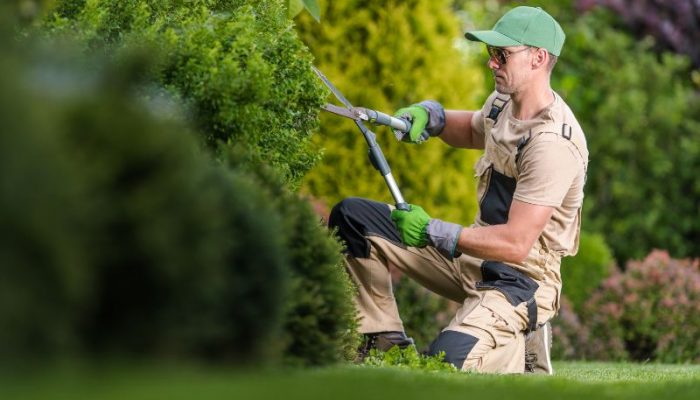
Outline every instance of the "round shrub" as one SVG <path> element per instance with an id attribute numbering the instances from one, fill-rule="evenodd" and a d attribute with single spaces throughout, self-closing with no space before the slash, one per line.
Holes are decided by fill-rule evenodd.
<path id="1" fill-rule="evenodd" d="M 309 203 L 296 197 L 292 199 L 288 195 L 284 214 L 285 220 L 284 226 L 289 244 L 289 259 L 291 266 L 291 289 L 286 302 L 287 306 L 284 321 L 284 354 L 289 362 L 298 364 L 321 365 L 348 360 L 354 360 L 359 343 L 359 335 L 357 331 L 357 317 L 353 299 L 355 290 L 340 255 L 341 245 L 320 222 L 316 217 Z"/>
<path id="2" fill-rule="evenodd" d="M 340 242 L 316 213 L 310 201 L 286 189 L 273 169 L 260 164 L 253 168 L 245 159 L 250 155 L 238 149 L 227 153 L 227 159 L 230 164 L 246 170 L 255 175 L 257 182 L 269 192 L 282 219 L 279 229 L 284 232 L 285 242 L 288 249 L 289 272 L 291 284 L 287 295 L 284 299 L 285 309 L 283 319 L 284 328 L 280 340 L 271 345 L 284 354 L 285 362 L 295 365 L 321 365 L 355 359 L 360 339 L 357 330 L 357 317 L 354 303 L 355 287 L 346 271 L 342 259 Z"/>
<path id="3" fill-rule="evenodd" d="M 260 189 L 250 177 L 223 167 L 201 152 L 195 138 L 176 120 L 167 120 L 153 114 L 154 105 L 135 95 L 150 57 L 141 52 L 119 65 L 90 63 L 89 69 L 74 66 L 82 58 L 70 52 L 56 55 L 32 54 L 33 62 L 18 61 L 9 46 L 1 46 L 4 56 L 1 69 L 0 115 L 8 129 L 0 131 L 0 174 L 2 185 L 0 220 L 4 226 L 0 239 L 2 305 L 0 309 L 0 354 L 20 357 L 71 354 L 199 357 L 243 361 L 267 355 L 268 343 L 278 338 L 288 271 L 286 243 L 279 228 L 281 220 L 268 193 Z"/>
<path id="4" fill-rule="evenodd" d="M 254 300 L 260 296 L 276 298 L 285 305 L 281 319 L 285 331 L 272 336 L 273 329 L 260 324 L 277 315 L 278 305 L 271 305 L 268 315 L 247 325 L 233 318 L 231 324 L 245 330 L 247 336 L 236 339 L 241 346 L 260 344 L 296 363 L 323 364 L 353 357 L 357 337 L 352 303 L 351 286 L 343 271 L 338 244 L 315 219 L 306 203 L 288 190 L 296 188 L 301 177 L 321 156 L 308 141 L 316 125 L 323 92 L 321 84 L 310 68 L 311 57 L 293 30 L 280 0 L 197 0 L 185 2 L 136 0 L 127 2 L 117 1 L 86 2 L 79 0 L 59 0 L 55 9 L 56 13 L 41 26 L 46 34 L 76 37 L 90 53 L 106 53 L 117 61 L 130 51 L 152 44 L 157 44 L 159 61 L 149 67 L 145 76 L 188 105 L 187 114 L 199 129 L 202 141 L 233 169 L 255 175 L 254 186 L 266 193 L 251 201 L 259 206 L 238 217 L 258 223 L 259 232 L 243 224 L 228 226 L 225 212 L 212 208 L 202 211 L 221 218 L 222 229 L 233 229 L 236 233 L 248 231 L 244 240 L 224 232 L 211 240 L 234 245 L 240 263 L 254 267 L 245 273 L 248 278 L 235 281 L 210 282 L 220 291 L 230 285 L 249 301 L 240 301 L 235 312 L 252 317 L 267 305 Z M 265 266 L 266 257 L 283 258 L 286 272 L 291 282 L 290 293 L 277 290 L 274 265 Z M 246 177 L 244 183 L 225 184 L 227 196 L 243 196 L 250 183 Z M 219 171 L 204 175 L 202 179 L 216 181 L 226 178 Z M 227 332 L 212 325 L 209 330 L 212 337 Z M 225 310 L 215 307 L 207 312 L 215 313 Z M 269 285 L 265 278 L 272 273 Z"/>
<path id="5" fill-rule="evenodd" d="M 700 272 L 698 260 L 673 259 L 665 251 L 653 251 L 645 260 L 628 262 L 624 272 L 617 270 L 603 282 L 601 290 L 595 292 L 585 305 L 583 316 L 591 328 L 591 356 L 601 359 L 629 359 L 642 361 L 649 360 L 664 362 L 700 362 L 700 332 Z"/>

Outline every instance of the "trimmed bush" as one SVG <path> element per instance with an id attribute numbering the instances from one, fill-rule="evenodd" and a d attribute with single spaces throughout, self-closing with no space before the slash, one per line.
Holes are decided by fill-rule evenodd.
<path id="1" fill-rule="evenodd" d="M 278 256 L 287 257 L 292 291 L 281 300 L 285 305 L 283 320 L 284 333 L 265 344 L 270 350 L 284 354 L 294 363 L 323 364 L 353 358 L 357 340 L 349 279 L 344 275 L 338 244 L 315 219 L 307 203 L 287 190 L 296 188 L 300 179 L 320 156 L 308 140 L 318 122 L 317 117 L 323 94 L 320 82 L 310 69 L 310 55 L 292 29 L 281 1 L 148 1 L 144 0 L 88 2 L 67 0 L 58 2 L 55 15 L 43 24 L 45 33 L 77 37 L 91 53 L 105 52 L 118 61 L 131 50 L 154 44 L 158 47 L 159 62 L 151 67 L 145 75 L 150 84 L 167 88 L 166 92 L 187 104 L 189 117 L 202 133 L 201 138 L 229 168 L 255 175 L 255 185 L 263 188 L 273 200 L 260 200 L 276 210 L 271 215 L 278 216 L 277 222 L 269 226 L 282 234 L 285 248 Z M 250 287 L 251 291 L 275 290 L 274 286 L 268 287 L 263 280 Z M 261 234 L 257 239 L 263 245 L 268 238 Z M 262 248 L 250 254 L 276 251 Z M 150 91 L 141 91 L 146 98 L 154 96 Z M 268 337 L 267 332 L 259 332 L 260 337 Z M 256 272 L 264 275 L 265 267 Z"/>
<path id="2" fill-rule="evenodd" d="M 314 365 L 323 365 L 335 362 L 354 360 L 360 343 L 360 337 L 357 331 L 357 316 L 353 300 L 355 289 L 340 257 L 341 245 L 336 240 L 329 240 L 329 232 L 321 224 L 321 220 L 315 220 L 315 215 L 308 203 L 297 198 L 285 205 L 290 208 L 285 228 L 290 242 L 295 244 L 290 249 L 290 260 L 292 267 L 291 291 L 288 297 L 284 325 L 285 355 L 290 362 Z"/>
<path id="3" fill-rule="evenodd" d="M 700 286 L 700 272 L 698 260 L 684 260 L 672 259 L 665 251 L 654 251 L 642 261 L 629 261 L 624 272 L 617 270 L 603 284 L 602 289 L 595 293 L 586 304 L 583 316 L 591 328 L 591 356 L 600 359 L 624 360 L 629 359 L 642 361 L 649 360 L 664 362 L 700 362 Z"/>
<path id="4" fill-rule="evenodd" d="M 323 96 L 322 86 L 312 71 L 310 54 L 291 28 L 282 0 L 225 0 L 161 1 L 145 0 L 115 1 L 58 0 L 55 14 L 45 22 L 44 29 L 53 35 L 64 34 L 80 38 L 89 49 L 102 52 L 106 43 L 108 52 L 117 58 L 121 49 L 151 44 L 161 55 L 162 61 L 150 71 L 151 77 L 190 106 L 190 116 L 203 135 L 203 139 L 213 150 L 220 146 L 246 146 L 253 161 L 271 164 L 291 188 L 297 187 L 302 177 L 320 158 L 319 152 L 310 144 L 311 133 L 318 127 L 318 112 Z"/>
<path id="5" fill-rule="evenodd" d="M 602 235 L 581 231 L 579 250 L 575 256 L 562 258 L 561 273 L 563 285 L 562 293 L 571 301 L 572 307 L 577 313 L 581 312 L 584 302 L 588 300 L 595 289 L 599 287 L 602 281 L 609 276 L 615 267 L 611 253 Z"/>

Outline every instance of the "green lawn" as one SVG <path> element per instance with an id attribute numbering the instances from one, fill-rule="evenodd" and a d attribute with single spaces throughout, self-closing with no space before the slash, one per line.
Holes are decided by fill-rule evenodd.
<path id="1" fill-rule="evenodd" d="M 292 369 L 257 371 L 237 371 L 224 368 L 157 366 L 54 368 L 50 372 L 22 371 L 6 371 L 0 374 L 0 399 L 150 399 L 383 399 L 410 399 L 433 400 L 439 398 L 492 399 L 576 399 L 583 398 L 606 399 L 700 399 L 700 366 L 645 364 L 579 363 L 554 363 L 557 373 L 554 377 L 536 376 L 499 376 L 495 375 L 432 373 L 386 368 L 348 366 L 317 369 Z"/>

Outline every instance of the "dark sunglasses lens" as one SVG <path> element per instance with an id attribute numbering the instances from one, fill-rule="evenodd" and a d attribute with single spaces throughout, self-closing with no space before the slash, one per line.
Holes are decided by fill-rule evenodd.
<path id="1" fill-rule="evenodd" d="M 499 64 L 504 64 L 506 63 L 506 59 L 505 52 L 503 49 L 495 47 L 488 46 L 487 49 L 490 56 L 491 57 L 495 59 Z"/>

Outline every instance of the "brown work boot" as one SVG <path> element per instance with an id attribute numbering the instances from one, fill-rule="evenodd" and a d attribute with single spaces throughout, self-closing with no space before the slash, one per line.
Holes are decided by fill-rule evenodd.
<path id="1" fill-rule="evenodd" d="M 553 372 L 551 361 L 552 331 L 550 322 L 548 322 L 538 329 L 526 335 L 525 346 L 525 373 L 547 374 L 552 376 Z"/>
<path id="2" fill-rule="evenodd" d="M 358 357 L 357 362 L 361 362 L 368 356 L 371 349 L 376 349 L 380 351 L 387 351 L 395 346 L 399 346 L 399 348 L 403 349 L 415 344 L 412 338 L 406 336 L 404 332 L 394 331 L 390 331 L 388 332 L 381 332 L 364 334 L 364 342 L 358 350 Z"/>

